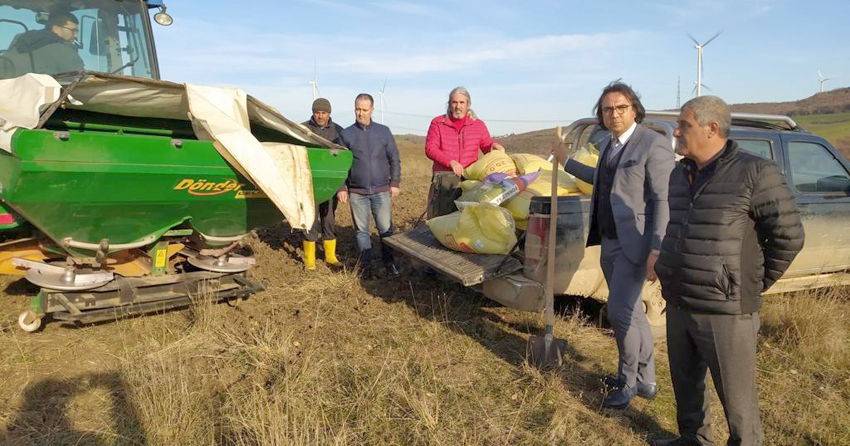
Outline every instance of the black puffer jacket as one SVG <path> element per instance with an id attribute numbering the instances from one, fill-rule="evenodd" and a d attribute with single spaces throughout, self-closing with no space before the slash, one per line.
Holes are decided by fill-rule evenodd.
<path id="1" fill-rule="evenodd" d="M 747 314 L 757 311 L 761 305 L 761 294 L 782 276 L 803 245 L 804 232 L 794 199 L 779 168 L 772 162 L 739 150 L 736 143 L 730 140 L 717 160 L 698 172 L 693 162 L 686 159 L 678 163 L 670 178 L 669 203 L 671 216 L 656 269 L 662 285 L 662 294 L 669 305 L 695 312 L 723 314 Z"/>

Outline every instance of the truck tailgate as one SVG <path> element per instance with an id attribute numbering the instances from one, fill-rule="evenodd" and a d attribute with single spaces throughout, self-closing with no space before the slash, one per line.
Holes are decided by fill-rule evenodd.
<path id="1" fill-rule="evenodd" d="M 516 258 L 511 256 L 483 254 L 472 254 L 453 251 L 443 247 L 424 224 L 414 229 L 385 238 L 383 241 L 393 249 L 408 256 L 457 281 L 464 286 L 474 286 L 492 278 L 512 273 L 522 269 L 522 263 Z"/>

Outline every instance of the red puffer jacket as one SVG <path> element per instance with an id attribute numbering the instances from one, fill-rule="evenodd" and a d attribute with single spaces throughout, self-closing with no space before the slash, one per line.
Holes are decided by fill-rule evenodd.
<path id="1" fill-rule="evenodd" d="M 487 154 L 495 142 L 482 120 L 469 116 L 460 131 L 456 130 L 449 118 L 445 115 L 440 115 L 431 121 L 426 140 L 425 149 L 427 157 L 434 161 L 432 171 L 452 171 L 449 165 L 452 160 L 458 161 L 464 168 L 478 160 L 478 149 Z"/>

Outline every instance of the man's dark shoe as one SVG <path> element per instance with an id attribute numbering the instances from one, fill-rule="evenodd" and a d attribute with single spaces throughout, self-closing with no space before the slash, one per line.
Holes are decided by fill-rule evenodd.
<path id="1" fill-rule="evenodd" d="M 386 276 L 392 278 L 397 277 L 401 274 L 400 273 L 398 266 L 393 262 L 386 265 Z"/>
<path id="2" fill-rule="evenodd" d="M 371 267 L 367 264 L 365 265 L 361 265 L 360 268 L 359 273 L 358 275 L 361 280 L 367 280 L 372 278 L 372 274 Z"/>
<path id="3" fill-rule="evenodd" d="M 361 280 L 367 280 L 372 277 L 371 264 L 371 249 L 366 249 L 361 251 L 358 260 L 360 268 L 359 272 L 359 276 Z"/>
<path id="4" fill-rule="evenodd" d="M 602 406 L 608 408 L 621 409 L 626 407 L 635 396 L 637 393 L 637 386 L 632 387 L 632 386 L 625 385 L 607 394 L 603 401 Z"/>
<path id="5" fill-rule="evenodd" d="M 637 382 L 637 395 L 645 399 L 650 400 L 654 399 L 658 392 L 658 387 L 656 383 L 647 383 Z"/>
<path id="6" fill-rule="evenodd" d="M 648 383 L 638 382 L 636 386 L 636 395 L 651 401 L 657 394 L 658 388 L 657 383 Z M 606 388 L 611 389 L 618 389 L 622 386 L 622 382 L 615 376 L 610 375 L 603 378 L 603 383 Z"/>
<path id="7" fill-rule="evenodd" d="M 617 376 L 612 375 L 608 375 L 603 378 L 603 384 L 606 388 L 611 389 L 616 389 L 621 387 L 622 383 Z"/>

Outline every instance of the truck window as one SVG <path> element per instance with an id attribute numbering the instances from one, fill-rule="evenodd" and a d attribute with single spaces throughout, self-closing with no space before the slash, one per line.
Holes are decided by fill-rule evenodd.
<path id="1" fill-rule="evenodd" d="M 850 175 L 840 162 L 827 148 L 820 144 L 807 142 L 790 142 L 788 146 L 791 182 L 798 191 L 805 194 L 835 194 L 846 195 L 850 194 Z"/>
<path id="2" fill-rule="evenodd" d="M 774 160 L 771 143 L 769 140 L 765 140 L 739 139 L 735 139 L 740 149 L 769 160 Z"/>

